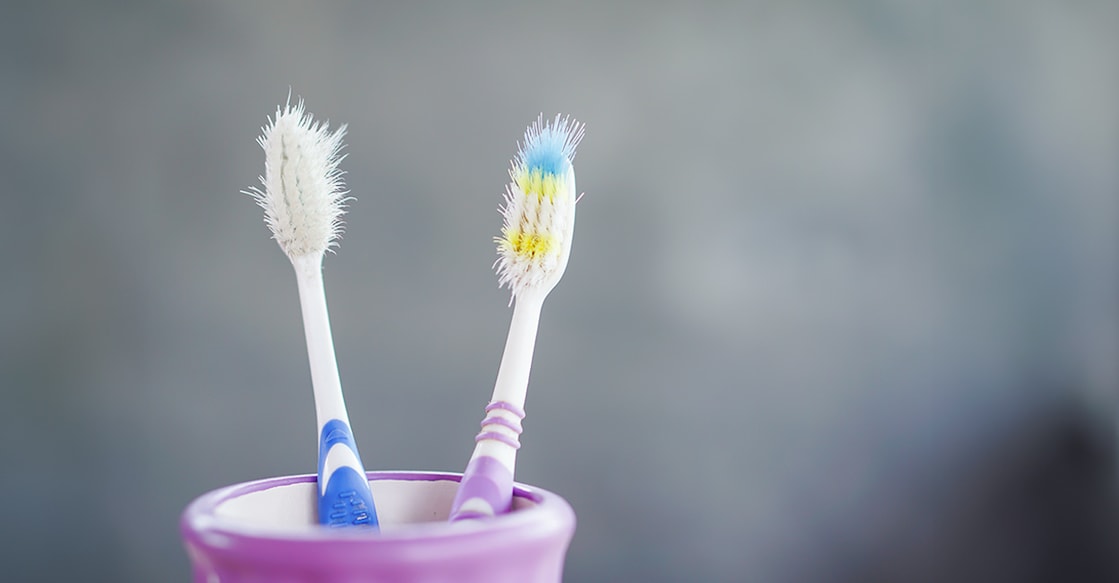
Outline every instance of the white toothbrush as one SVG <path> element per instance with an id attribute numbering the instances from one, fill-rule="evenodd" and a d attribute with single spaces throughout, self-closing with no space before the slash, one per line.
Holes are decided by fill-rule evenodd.
<path id="1" fill-rule="evenodd" d="M 481 432 L 475 437 L 476 445 L 452 504 L 450 520 L 487 517 L 507 512 L 511 505 L 514 471 L 529 376 L 542 303 L 564 273 L 570 254 L 577 198 L 572 158 L 583 135 L 584 125 L 558 115 L 550 124 L 541 117 L 527 129 L 524 141 L 510 169 L 511 182 L 506 189 L 502 235 L 497 238 L 499 258 L 496 263 L 500 285 L 510 287 L 515 305 L 506 344 L 490 404 L 486 408 Z"/>
<path id="2" fill-rule="evenodd" d="M 305 112 L 302 100 L 293 106 L 289 101 L 262 130 L 258 142 L 265 152 L 265 174 L 260 178 L 262 186 L 245 191 L 264 209 L 266 222 L 278 244 L 291 261 L 296 273 L 311 374 L 319 434 L 318 491 L 319 522 L 331 526 L 359 525 L 376 527 L 378 522 L 374 504 L 350 425 L 342 392 L 330 327 L 322 275 L 322 261 L 325 252 L 335 245 L 341 233 L 341 218 L 347 198 L 339 165 L 346 125 L 331 133 L 326 123 L 314 122 L 311 115 Z"/>

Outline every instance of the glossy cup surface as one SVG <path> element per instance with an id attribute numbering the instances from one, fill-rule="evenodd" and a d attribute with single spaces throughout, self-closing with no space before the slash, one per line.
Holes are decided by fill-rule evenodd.
<path id="1" fill-rule="evenodd" d="M 195 583 L 390 583 L 482 582 L 491 583 L 557 583 L 561 580 L 564 557 L 574 531 L 575 517 L 571 507 L 558 495 L 530 486 L 515 484 L 513 512 L 495 518 L 451 523 L 445 522 L 461 474 L 422 472 L 367 472 L 380 520 L 380 532 L 358 529 L 332 529 L 315 523 L 315 475 L 272 478 L 229 486 L 208 493 L 193 501 L 182 514 L 181 527 L 184 543 L 192 563 Z"/>

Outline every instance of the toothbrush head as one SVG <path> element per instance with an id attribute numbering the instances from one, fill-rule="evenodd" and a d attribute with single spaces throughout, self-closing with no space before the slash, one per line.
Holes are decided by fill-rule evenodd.
<path id="1" fill-rule="evenodd" d="M 265 152 L 265 174 L 260 177 L 261 185 L 245 191 L 265 210 L 265 221 L 277 242 L 289 258 L 320 255 L 335 245 L 342 231 L 341 216 L 345 213 L 346 193 L 339 164 L 344 157 L 341 153 L 346 125 L 330 132 L 328 123 L 316 122 L 304 109 L 303 101 L 299 100 L 294 106 L 290 102 L 282 108 L 278 107 L 275 115 L 263 129 L 257 141 Z"/>
<path id="2" fill-rule="evenodd" d="M 529 128 L 509 171 L 511 180 L 506 189 L 504 206 L 500 209 L 505 221 L 500 236 L 495 239 L 499 257 L 496 263 L 500 286 L 509 286 L 513 299 L 529 292 L 547 294 L 558 282 L 566 267 L 571 247 L 575 214 L 575 179 L 572 161 L 584 131 L 584 124 L 558 114 L 552 122 L 545 122 L 541 115 Z"/>

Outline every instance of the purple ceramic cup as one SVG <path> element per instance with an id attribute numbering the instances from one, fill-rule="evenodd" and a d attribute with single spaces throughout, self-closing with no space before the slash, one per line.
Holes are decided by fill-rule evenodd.
<path id="1" fill-rule="evenodd" d="M 521 484 L 514 485 L 513 512 L 493 518 L 450 523 L 446 521 L 461 474 L 413 472 L 367 472 L 380 520 L 380 532 L 358 529 L 333 529 L 316 524 L 315 475 L 280 477 L 233 485 L 204 494 L 187 506 L 180 522 L 184 544 L 192 562 L 194 583 L 418 583 L 560 583 L 565 554 L 575 529 L 575 515 L 568 503 L 556 494 Z"/>

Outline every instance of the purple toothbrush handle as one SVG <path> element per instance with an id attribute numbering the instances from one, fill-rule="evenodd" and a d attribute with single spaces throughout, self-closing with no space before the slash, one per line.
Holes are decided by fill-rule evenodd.
<path id="1" fill-rule="evenodd" d="M 498 459 L 487 456 L 482 456 L 471 460 L 466 468 L 452 504 L 450 516 L 450 521 L 488 517 L 488 514 L 468 509 L 463 511 L 462 506 L 466 501 L 477 498 L 485 501 L 493 510 L 495 515 L 507 513 L 510 509 L 512 497 L 513 475 Z"/>
<path id="2" fill-rule="evenodd" d="M 477 450 L 465 470 L 453 502 L 449 519 L 453 521 L 487 517 L 507 513 L 511 507 L 513 474 L 509 468 L 494 457 L 479 455 Z M 481 423 L 481 431 L 475 438 L 476 442 L 491 440 L 502 443 L 515 451 L 520 448 L 519 436 L 522 432 L 521 420 L 526 416 L 522 407 L 503 401 L 495 401 L 488 404 L 485 409 L 486 414 Z M 486 512 L 466 504 L 472 500 L 483 500 L 493 512 Z M 511 414 L 516 419 L 507 419 L 500 411 Z"/>

